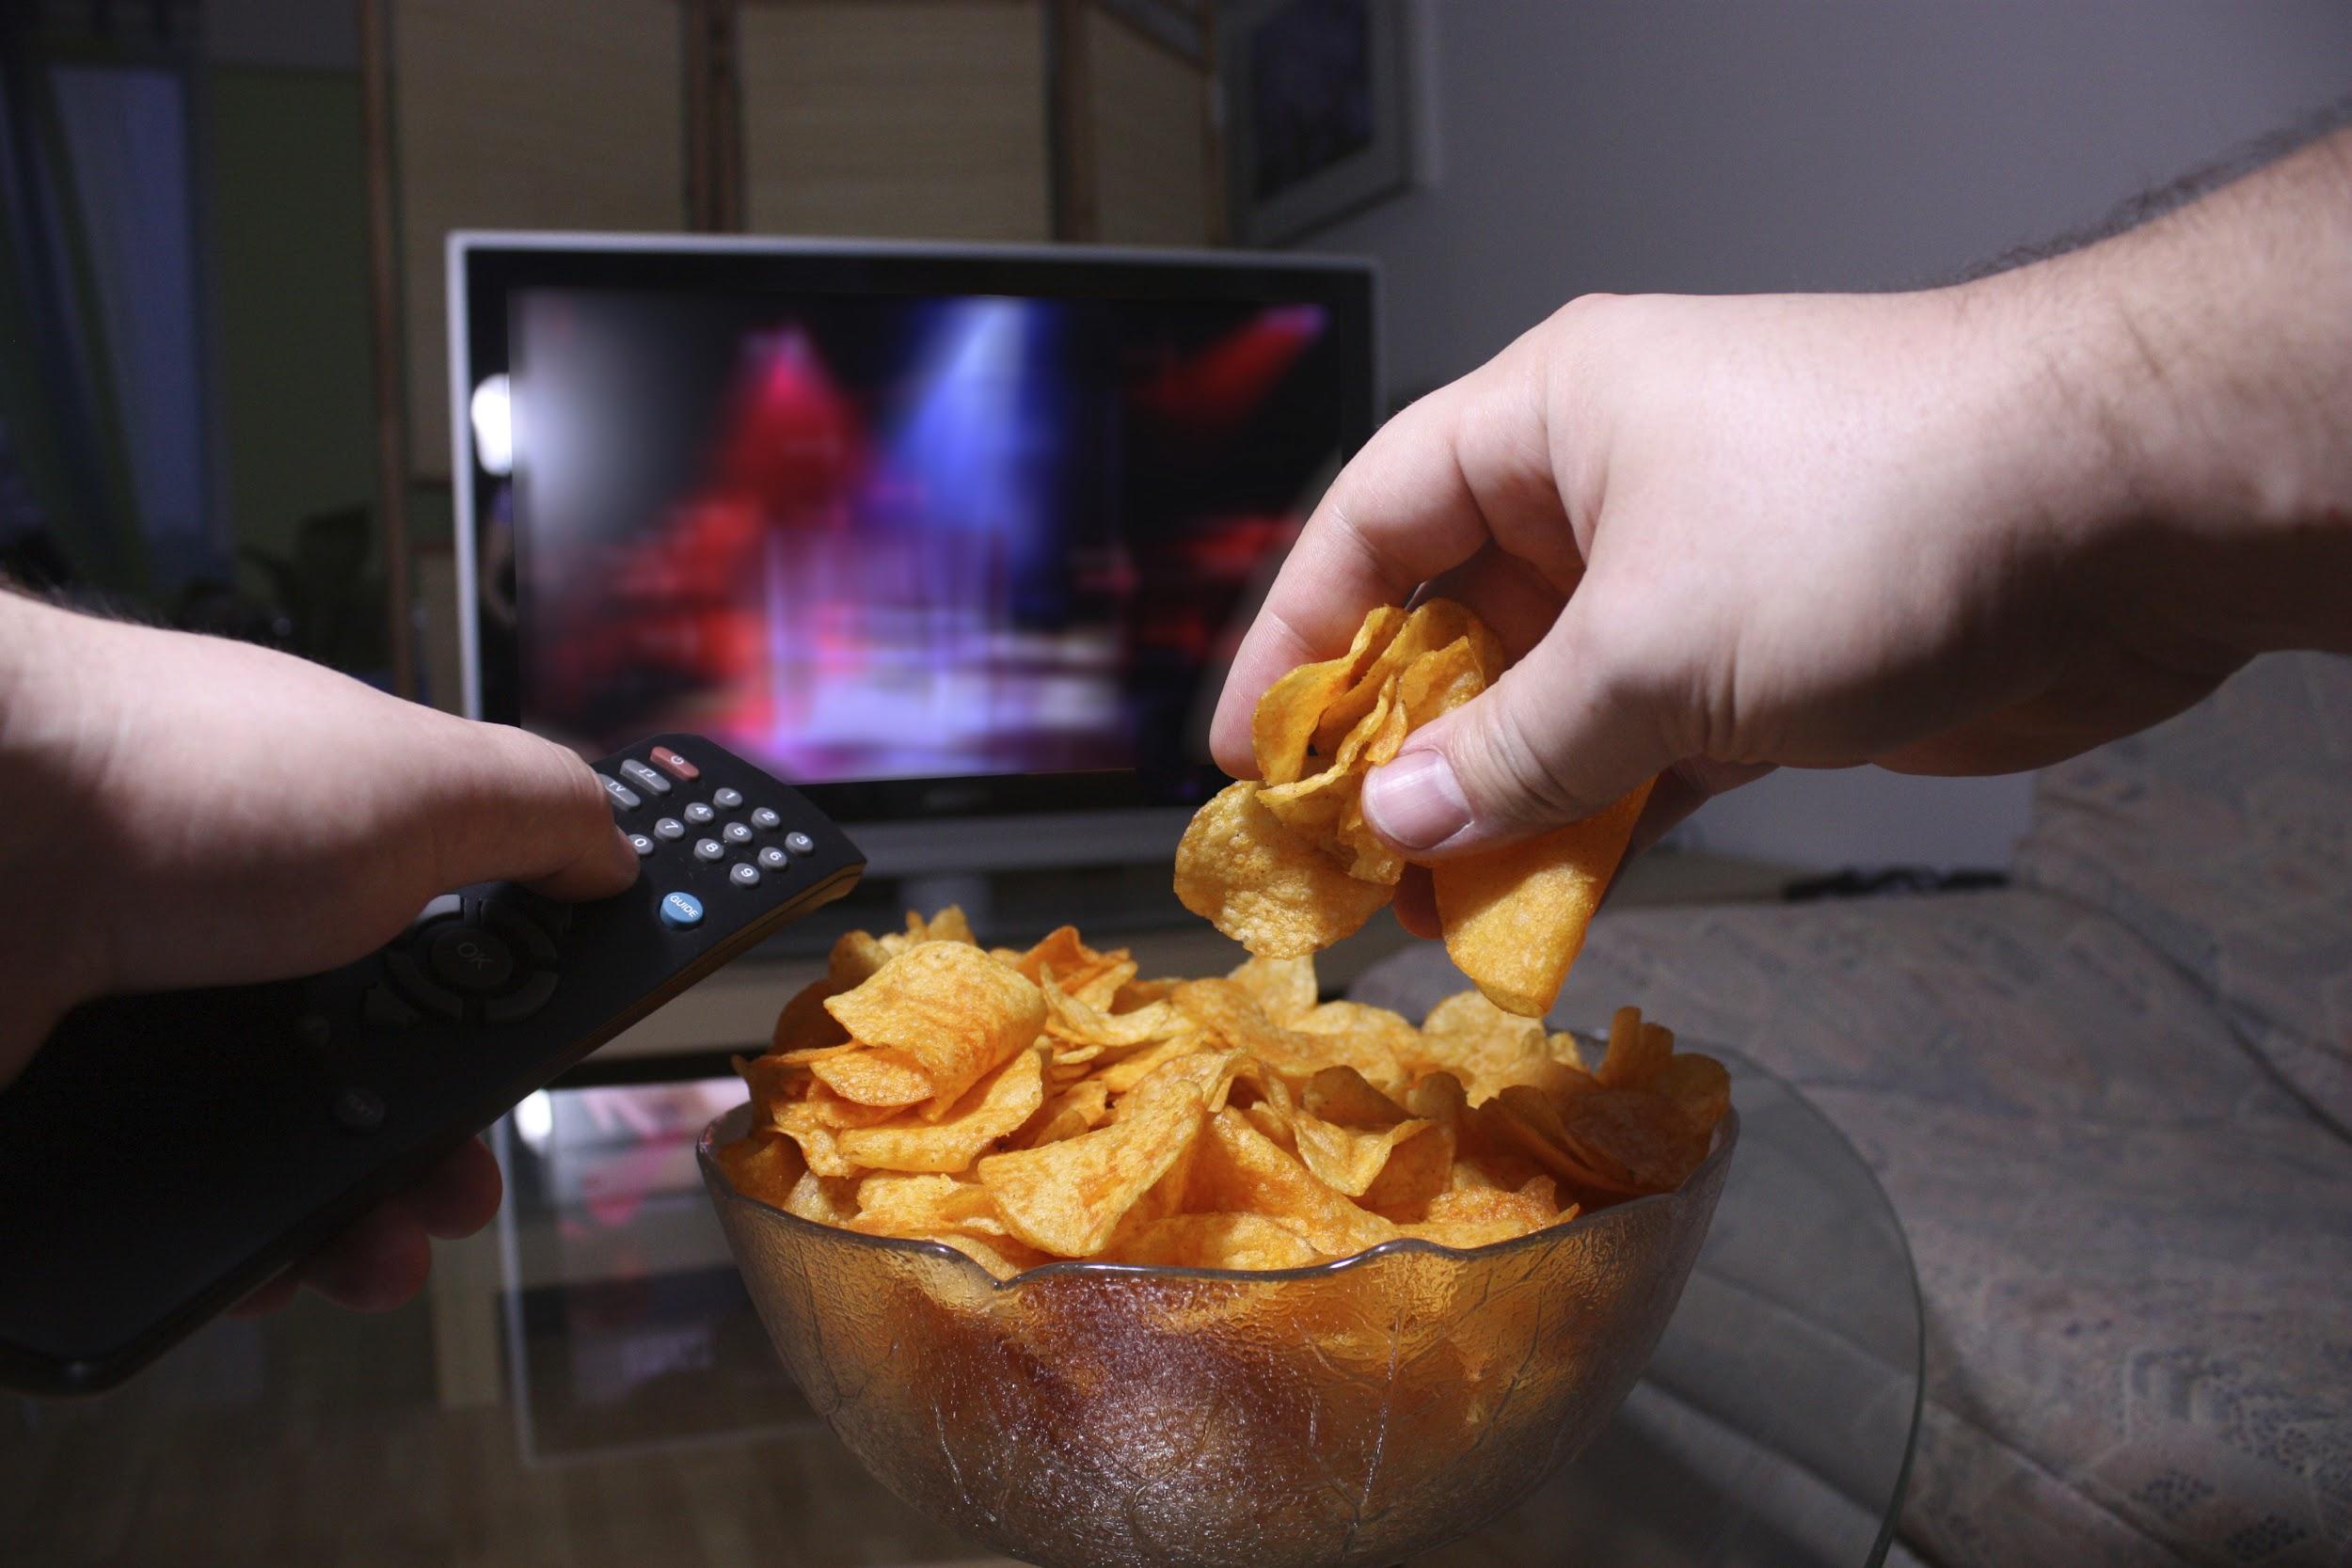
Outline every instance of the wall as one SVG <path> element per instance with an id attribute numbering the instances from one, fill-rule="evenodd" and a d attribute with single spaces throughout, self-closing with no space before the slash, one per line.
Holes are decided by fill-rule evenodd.
<path id="1" fill-rule="evenodd" d="M 1389 389 L 1408 396 L 1467 371 L 1567 298 L 1583 292 L 1870 289 L 1934 281 L 2010 249 L 2095 221 L 2121 201 L 2332 101 L 2352 87 L 2352 7 L 2331 0 L 2217 6 L 2202 0 L 2092 0 L 1867 7 L 1860 4 L 1569 4 L 1560 0 L 1422 0 L 1413 62 L 1437 121 L 1420 187 L 1301 242 L 1301 248 L 1375 255 L 1384 262 Z M 2003 863 L 2027 813 L 2027 780 L 1910 781 L 1868 773 L 1777 776 L 1710 806 L 1692 826 L 1706 847 L 1824 865 L 1887 863 Z"/>
<path id="2" fill-rule="evenodd" d="M 223 65 L 209 71 L 214 267 L 220 334 L 217 347 L 230 514 L 239 544 L 288 556 L 304 516 L 377 501 L 365 240 L 364 170 L 359 85 L 355 71 Z"/>

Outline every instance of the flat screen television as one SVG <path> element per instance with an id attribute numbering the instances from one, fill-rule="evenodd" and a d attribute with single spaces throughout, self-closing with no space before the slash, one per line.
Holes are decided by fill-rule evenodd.
<path id="1" fill-rule="evenodd" d="M 1220 782 L 1205 749 L 1206 721 L 1238 636 L 1297 526 L 1375 420 L 1374 270 L 1363 261 L 1266 255 L 649 236 L 458 233 L 449 241 L 453 473 L 466 709 L 600 754 L 658 729 L 703 732 L 797 784 L 858 838 L 882 874 L 936 874 L 1165 855 L 1190 812 Z"/>

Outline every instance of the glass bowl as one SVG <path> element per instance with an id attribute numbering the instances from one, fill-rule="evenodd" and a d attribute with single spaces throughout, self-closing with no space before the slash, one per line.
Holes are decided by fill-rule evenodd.
<path id="1" fill-rule="evenodd" d="M 809 1401 L 874 1474 L 915 1509 L 971 1538 L 1041 1568 L 1315 1568 L 1392 1563 L 1468 1532 L 1510 1506 L 1598 1432 L 1637 1381 L 1674 1309 L 1709 1223 L 1737 1136 L 1737 1111 L 1724 1117 L 1708 1159 L 1682 1187 L 1473 1251 L 1407 1238 L 1310 1269 L 1248 1273 L 1073 1261 L 1049 1264 L 1003 1282 L 941 1243 L 866 1236 L 803 1220 L 735 1191 L 713 1158 L 713 1147 L 740 1135 L 750 1110 L 739 1106 L 704 1131 L 697 1154 L 731 1247 L 767 1331 Z"/>

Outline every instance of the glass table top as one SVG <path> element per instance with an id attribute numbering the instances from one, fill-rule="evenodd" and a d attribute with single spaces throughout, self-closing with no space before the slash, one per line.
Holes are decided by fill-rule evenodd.
<path id="1" fill-rule="evenodd" d="M 534 1096 L 496 1131 L 510 1197 L 492 1232 L 437 1253 L 434 1284 L 415 1304 L 381 1318 L 351 1317 L 310 1299 L 269 1320 L 217 1322 L 122 1390 L 76 1402 L 10 1400 L 0 1431 L 0 1512 L 14 1537 L 0 1558 L 56 1564 L 151 1561 L 637 1565 L 973 1565 L 1000 1560 L 914 1514 L 871 1480 L 811 1412 L 772 1352 L 737 1276 L 691 1160 L 692 1136 L 742 1091 L 728 1081 L 561 1090 Z M 1505 1517 L 1415 1562 L 1417 1568 L 1585 1563 L 1632 1568 L 1771 1563 L 1857 1568 L 1882 1561 L 1903 1487 L 1918 1416 L 1921 1336 L 1916 1285 L 1899 1224 L 1855 1151 L 1792 1089 L 1728 1053 L 1742 1136 L 1707 1244 L 1646 1376 L 1600 1438 Z"/>

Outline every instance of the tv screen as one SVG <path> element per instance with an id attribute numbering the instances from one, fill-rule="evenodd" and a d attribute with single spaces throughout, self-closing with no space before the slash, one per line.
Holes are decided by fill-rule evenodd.
<path id="1" fill-rule="evenodd" d="M 1360 268 L 887 252 L 843 272 L 844 254 L 633 253 L 601 273 L 579 253 L 510 262 L 492 291 L 472 279 L 476 352 L 467 406 L 485 586 L 506 635 L 484 641 L 483 706 L 597 754 L 662 728 L 701 732 L 801 784 L 843 817 L 1076 804 L 1190 804 L 1215 782 L 1205 747 L 1206 718 L 1253 598 L 1334 470 L 1367 433 L 1370 415 L 1369 276 Z"/>

